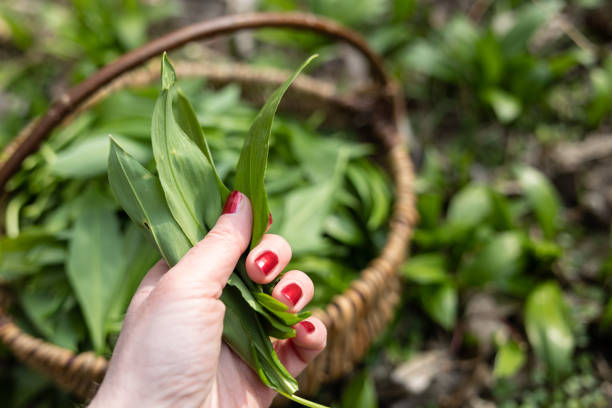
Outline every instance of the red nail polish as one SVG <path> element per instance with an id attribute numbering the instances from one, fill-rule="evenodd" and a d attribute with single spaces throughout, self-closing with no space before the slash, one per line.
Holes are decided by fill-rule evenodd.
<path id="1" fill-rule="evenodd" d="M 273 219 L 271 213 L 269 213 L 269 216 L 267 228 L 269 228 L 271 225 L 273 221 Z"/>
<path id="2" fill-rule="evenodd" d="M 302 295 L 302 290 L 299 285 L 295 283 L 291 283 L 283 288 L 280 293 L 287 299 L 292 303 L 290 304 L 296 305 L 297 303 L 300 299 Z"/>
<path id="3" fill-rule="evenodd" d="M 264 275 L 268 275 L 272 270 L 278 263 L 278 257 L 274 252 L 270 251 L 266 251 L 256 258 L 255 263 L 264 274 Z"/>
<path id="4" fill-rule="evenodd" d="M 235 213 L 242 198 L 242 194 L 239 191 L 236 190 L 232 191 L 228 197 L 224 206 L 222 214 L 228 214 Z"/>
<path id="5" fill-rule="evenodd" d="M 307 321 L 302 321 L 299 323 L 303 326 L 307 333 L 311 333 L 314 332 L 315 328 L 315 327 L 311 322 Z"/>

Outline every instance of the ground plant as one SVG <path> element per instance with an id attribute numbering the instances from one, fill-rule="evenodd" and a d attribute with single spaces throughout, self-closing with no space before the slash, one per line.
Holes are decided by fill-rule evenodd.
<path id="1" fill-rule="evenodd" d="M 610 212 L 610 153 L 605 142 L 610 137 L 612 105 L 611 7 L 602 0 L 501 0 L 497 1 L 361 0 L 262 0 L 252 7 L 265 11 L 307 11 L 331 18 L 360 32 L 404 90 L 409 121 L 407 144 L 418 174 L 415 184 L 419 216 L 406 263 L 402 266 L 403 294 L 396 316 L 355 373 L 322 389 L 314 400 L 339 407 L 606 407 L 612 399 L 612 374 L 609 341 L 612 331 Z M 102 354 L 110 353 L 130 291 L 159 255 L 120 211 L 106 180 L 109 135 L 152 174 L 156 174 L 150 141 L 151 117 L 158 90 L 153 87 L 117 93 L 58 131 L 9 183 L 10 200 L 5 203 L 0 275 L 15 292 L 14 315 L 31 333 L 74 350 L 96 349 Z M 323 305 L 343 290 L 383 245 L 393 192 L 372 145 L 357 142 L 348 132 L 330 132 L 321 126 L 323 115 L 318 112 L 305 120 L 279 115 L 272 125 L 265 185 L 273 220 L 271 231 L 286 236 L 295 251 L 291 267 L 309 272 L 315 283 L 315 305 Z M 79 0 L 46 4 L 43 13 L 14 4 L 0 5 L 0 117 L 0 143 L 7 143 L 30 118 L 45 111 L 54 93 L 79 80 L 122 53 L 161 33 L 158 20 L 175 27 L 185 24 L 180 16 L 194 14 L 192 1 L 104 2 Z M 211 46 L 253 65 L 295 69 L 307 55 L 320 54 L 310 65 L 311 72 L 336 83 L 340 89 L 367 87 L 367 68 L 347 48 L 319 35 L 269 28 Z M 85 244 L 81 211 L 93 202 L 105 203 L 108 218 L 97 223 L 126 243 L 122 260 L 97 272 L 111 280 L 118 267 L 129 286 L 118 305 L 109 306 L 107 317 L 92 334 L 68 274 L 76 232 Z M 242 144 L 257 111 L 241 102 L 237 86 L 204 91 L 202 81 L 179 79 L 178 86 L 191 101 L 223 184 L 233 187 Z M 64 406 L 70 398 L 52 389 L 48 382 L 5 355 L 2 386 L 14 406 Z M 231 2 L 209 1 L 211 14 L 232 12 Z M 182 56 L 200 58 L 207 47 L 191 45 Z M 124 18 L 114 19 L 118 6 Z M 110 296 L 100 293 L 101 304 Z"/>

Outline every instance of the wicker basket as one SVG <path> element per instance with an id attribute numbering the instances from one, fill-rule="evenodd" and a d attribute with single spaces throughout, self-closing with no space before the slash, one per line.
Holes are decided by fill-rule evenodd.
<path id="1" fill-rule="evenodd" d="M 413 170 L 401 136 L 401 122 L 404 117 L 401 93 L 385 73 L 379 59 L 358 35 L 327 20 L 303 14 L 258 13 L 225 17 L 192 25 L 156 40 L 123 56 L 59 98 L 46 115 L 28 125 L 0 155 L 0 187 L 4 186 L 28 155 L 36 151 L 41 142 L 58 126 L 67 123 L 78 114 L 111 93 L 123 88 L 148 84 L 159 79 L 158 58 L 162 51 L 178 48 L 185 43 L 247 28 L 268 27 L 284 27 L 316 31 L 345 41 L 357 48 L 369 60 L 379 85 L 366 95 L 340 96 L 332 84 L 301 75 L 292 86 L 280 108 L 307 111 L 324 106 L 334 121 L 344 120 L 344 125 L 358 123 L 360 128 L 369 131 L 380 145 L 395 187 L 395 200 L 386 243 L 379 257 L 371 261 L 347 291 L 337 296 L 322 310 L 316 310 L 313 314 L 321 319 L 328 329 L 328 346 L 299 378 L 302 392 L 311 393 L 323 382 L 335 379 L 350 371 L 363 356 L 372 342 L 389 321 L 398 302 L 401 288 L 397 270 L 404 258 L 416 215 L 412 191 Z M 103 378 L 107 365 L 107 360 L 90 352 L 76 354 L 25 333 L 13 323 L 5 310 L 9 299 L 8 292 L 0 290 L 0 339 L 18 359 L 50 377 L 61 387 L 85 399 L 90 398 Z M 179 77 L 204 76 L 213 84 L 237 83 L 242 87 L 244 96 L 257 102 L 259 92 L 248 92 L 253 89 L 261 90 L 262 85 L 278 85 L 288 76 L 282 71 L 255 69 L 235 63 L 219 66 L 177 62 L 175 66 Z M 156 58 L 155 65 L 149 64 L 136 69 L 152 58 Z"/>

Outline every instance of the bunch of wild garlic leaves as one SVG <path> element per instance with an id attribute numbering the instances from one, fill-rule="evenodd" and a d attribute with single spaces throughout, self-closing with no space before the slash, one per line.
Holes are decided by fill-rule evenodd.
<path id="1" fill-rule="evenodd" d="M 183 94 L 175 88 L 176 74 L 164 53 L 161 72 L 162 90 L 154 107 L 151 132 L 151 140 L 158 177 L 152 174 L 113 140 L 108 165 L 108 177 L 112 191 L 131 219 L 146 231 L 163 257 L 171 266 L 177 263 L 191 247 L 198 243 L 214 225 L 230 192 L 218 174 L 210 150 L 191 104 Z M 223 329 L 223 339 L 259 376 L 263 383 L 291 399 L 298 398 L 292 395 L 298 390 L 297 381 L 291 376 L 276 355 L 269 337 L 290 338 L 296 335 L 292 326 L 309 316 L 309 312 L 291 313 L 286 306 L 249 279 L 242 257 L 220 296 L 226 307 Z M 309 61 L 307 61 L 284 84 L 273 93 L 254 120 L 244 143 L 235 171 L 234 189 L 243 192 L 250 200 L 253 212 L 252 248 L 259 243 L 268 225 L 269 211 L 264 183 L 264 175 L 267 162 L 269 139 L 273 118 L 281 98 L 292 82 Z M 177 98 L 177 113 L 175 117 L 174 104 Z M 298 400 L 307 405 L 314 406 L 311 402 Z"/>
<path id="2" fill-rule="evenodd" d="M 6 235 L 0 239 L 0 280 L 12 288 L 17 297 L 12 313 L 22 328 L 53 343 L 76 351 L 94 348 L 99 353 L 108 353 L 121 326 L 124 311 L 141 278 L 160 256 L 138 227 L 120 212 L 106 176 L 110 133 L 115 143 L 110 161 L 128 160 L 133 169 L 155 173 L 151 143 L 151 116 L 158 91 L 152 87 L 116 93 L 53 134 L 37 153 L 26 160 L 21 171 L 10 180 L 3 218 Z M 347 287 L 360 269 L 378 252 L 384 240 L 391 199 L 390 183 L 381 168 L 369 158 L 374 151 L 372 146 L 355 141 L 355 136 L 340 132 L 322 134 L 317 128 L 324 116 L 316 114 L 306 121 L 280 117 L 268 124 L 271 128 L 270 149 L 265 179 L 270 211 L 274 216 L 271 232 L 280 233 L 291 243 L 294 256 L 290 267 L 304 270 L 312 276 L 317 288 L 313 305 L 322 305 Z M 202 91 L 202 80 L 188 80 L 180 82 L 181 90 L 177 92 L 176 117 L 182 131 L 196 136 L 192 141 L 210 164 L 214 154 L 216 171 L 206 179 L 217 191 L 218 203 L 211 204 L 218 215 L 227 190 L 222 185 L 238 185 L 241 176 L 235 167 L 240 158 L 243 142 L 258 113 L 240 101 L 240 88 L 230 85 L 218 91 Z M 213 210 L 204 213 L 201 224 L 204 228 L 214 221 Z M 166 66 L 164 84 L 174 90 L 170 66 Z M 164 254 L 172 264 L 182 250 L 174 248 L 174 255 Z M 182 241 L 183 250 L 193 243 L 187 238 Z M 197 239 L 204 231 L 199 230 L 190 239 Z M 185 95 L 196 102 L 193 110 Z M 165 200 L 162 190 L 156 190 L 160 198 Z M 171 116 L 170 110 L 156 114 Z M 156 174 L 163 175 L 158 162 Z M 250 290 L 252 281 L 243 281 Z M 207 145 L 200 133 L 204 129 Z"/>

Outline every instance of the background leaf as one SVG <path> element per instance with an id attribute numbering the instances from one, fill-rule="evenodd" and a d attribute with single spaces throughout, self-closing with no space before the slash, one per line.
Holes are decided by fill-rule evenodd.
<path id="1" fill-rule="evenodd" d="M 540 285 L 529 295 L 525 307 L 525 323 L 528 339 L 536 354 L 541 360 L 545 362 L 552 375 L 556 377 L 568 372 L 572 366 L 572 359 L 575 342 L 561 290 L 556 282 L 548 282 Z"/>
<path id="2" fill-rule="evenodd" d="M 521 368 L 524 365 L 526 358 L 525 352 L 520 347 L 517 343 L 511 340 L 499 347 L 495 360 L 493 372 L 494 376 L 498 378 L 508 378 L 514 376 Z"/>
<path id="3" fill-rule="evenodd" d="M 118 221 L 111 204 L 102 196 L 96 193 L 90 193 L 84 200 L 82 211 L 76 219 L 71 235 L 66 272 L 84 316 L 96 352 L 101 353 L 105 351 L 106 319 L 115 294 L 123 277 L 125 264 Z"/>
<path id="4" fill-rule="evenodd" d="M 458 299 L 457 289 L 451 282 L 441 285 L 426 286 L 419 288 L 421 304 L 432 319 L 448 330 L 453 328 L 457 319 Z"/>
<path id="5" fill-rule="evenodd" d="M 89 178 L 106 173 L 107 169 L 107 160 L 110 149 L 109 138 L 107 134 L 99 134 L 84 139 L 72 144 L 67 148 L 59 152 L 50 166 L 51 173 L 67 178 Z M 152 154 L 150 147 L 118 135 L 112 136 L 139 162 L 144 164 L 151 160 Z"/>
<path id="6" fill-rule="evenodd" d="M 521 272 L 525 263 L 524 250 L 524 236 L 522 232 L 512 231 L 496 234 L 489 240 L 476 252 L 472 258 L 466 260 L 461 266 L 459 272 L 459 277 L 462 282 L 468 285 L 480 286 L 488 283 L 492 283 L 500 288 L 507 288 L 511 279 Z"/>
<path id="7" fill-rule="evenodd" d="M 411 256 L 402 266 L 401 271 L 405 278 L 417 283 L 424 284 L 441 283 L 447 281 L 449 278 L 446 271 L 444 255 L 439 253 L 429 253 Z"/>
<path id="8" fill-rule="evenodd" d="M 449 208 L 447 214 L 447 222 L 464 225 L 467 227 L 475 227 L 490 215 L 491 209 L 490 195 L 486 187 L 475 184 L 470 184 L 458 192 L 453 198 L 449 204 Z"/>
<path id="9" fill-rule="evenodd" d="M 529 204 L 535 213 L 537 219 L 544 234 L 548 238 L 552 238 L 557 231 L 560 221 L 561 203 L 557 192 L 554 187 L 546 177 L 539 171 L 531 167 L 525 166 L 520 166 L 516 170 L 519 183 L 523 189 Z"/>
<path id="10" fill-rule="evenodd" d="M 378 406 L 377 395 L 373 380 L 369 373 L 365 370 L 353 377 L 351 381 L 345 389 L 342 396 L 342 408 L 377 408 Z"/>

